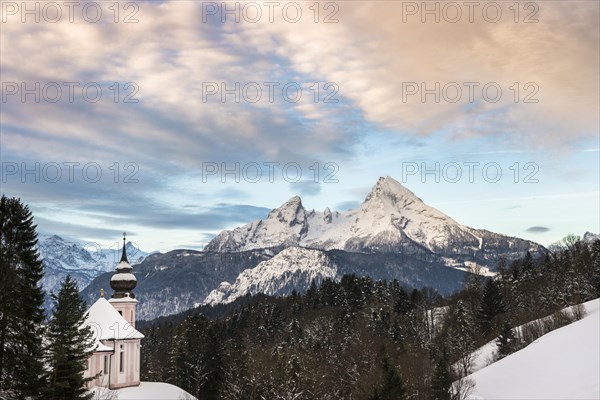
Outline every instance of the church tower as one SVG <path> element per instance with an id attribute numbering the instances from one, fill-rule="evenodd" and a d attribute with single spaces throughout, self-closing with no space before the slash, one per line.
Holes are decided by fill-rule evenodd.
<path id="1" fill-rule="evenodd" d="M 136 307 L 138 302 L 135 298 L 133 291 L 137 284 L 136 278 L 132 271 L 132 266 L 129 264 L 126 253 L 126 237 L 124 232 L 123 237 L 123 244 L 122 255 L 119 263 L 116 268 L 116 273 L 111 277 L 110 286 L 114 291 L 109 302 L 133 328 L 135 328 L 136 314 Z"/>

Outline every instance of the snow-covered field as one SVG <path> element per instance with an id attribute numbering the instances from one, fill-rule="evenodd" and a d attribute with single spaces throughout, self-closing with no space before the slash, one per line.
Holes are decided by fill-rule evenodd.
<path id="1" fill-rule="evenodd" d="M 139 386 L 135 387 L 125 388 L 117 390 L 110 390 L 103 388 L 96 387 L 93 400 L 195 400 L 197 399 L 178 387 L 167 383 L 153 382 L 141 382 Z"/>
<path id="2" fill-rule="evenodd" d="M 468 398 L 472 399 L 541 399 L 545 400 L 556 399 L 600 399 L 600 298 L 583 304 L 587 314 L 583 319 L 544 335 L 523 349 L 468 376 L 476 385 Z"/>

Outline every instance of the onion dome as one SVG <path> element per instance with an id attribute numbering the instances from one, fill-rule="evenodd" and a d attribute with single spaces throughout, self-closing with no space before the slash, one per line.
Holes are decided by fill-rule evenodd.
<path id="1" fill-rule="evenodd" d="M 132 291 L 136 287 L 137 283 L 136 277 L 132 272 L 132 267 L 127 260 L 126 249 L 126 238 L 124 232 L 122 256 L 118 265 L 117 265 L 115 274 L 111 278 L 110 285 L 114 292 L 111 298 L 123 298 L 125 297 L 136 298 Z"/>

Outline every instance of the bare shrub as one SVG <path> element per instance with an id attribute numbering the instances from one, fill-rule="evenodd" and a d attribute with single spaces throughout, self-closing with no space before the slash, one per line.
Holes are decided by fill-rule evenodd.
<path id="1" fill-rule="evenodd" d="M 575 320 L 575 321 L 579 321 L 585 317 L 586 313 L 585 307 L 581 304 L 577 304 L 577 305 L 572 306 L 572 313 Z"/>

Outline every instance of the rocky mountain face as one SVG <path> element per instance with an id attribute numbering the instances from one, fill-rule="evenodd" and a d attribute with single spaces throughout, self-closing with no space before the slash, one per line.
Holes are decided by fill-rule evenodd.
<path id="1" fill-rule="evenodd" d="M 202 305 L 213 305 L 221 303 L 229 303 L 246 295 L 254 295 L 260 293 L 273 296 L 283 296 L 291 294 L 295 290 L 305 288 L 314 281 L 319 286 L 325 278 L 334 279 L 339 277 L 337 268 L 328 255 L 322 251 L 297 247 L 288 247 L 270 259 L 263 261 L 253 268 L 244 270 L 238 275 L 233 284 L 224 281 L 203 300 Z"/>

